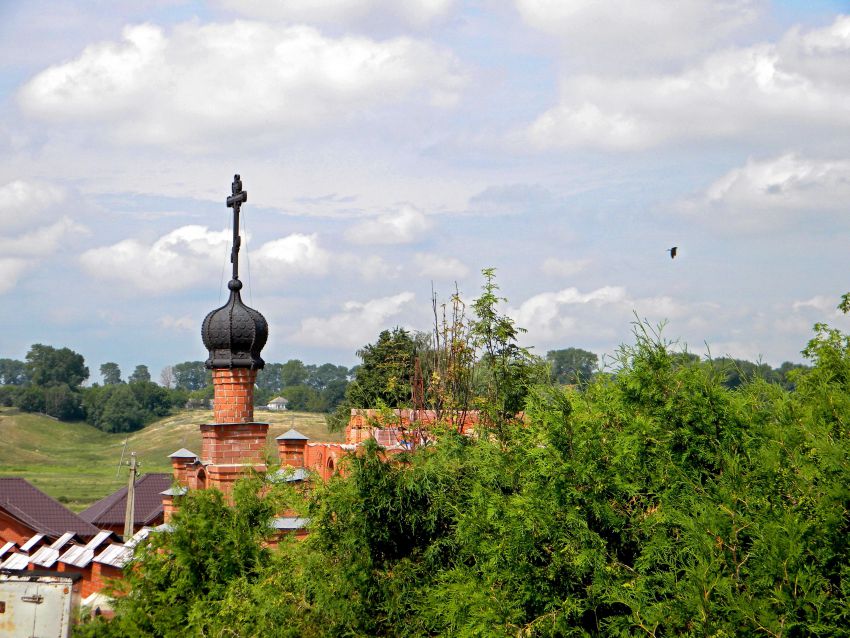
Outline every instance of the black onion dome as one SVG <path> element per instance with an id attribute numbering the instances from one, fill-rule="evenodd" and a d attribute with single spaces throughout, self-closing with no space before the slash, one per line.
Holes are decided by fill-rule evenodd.
<path id="1" fill-rule="evenodd" d="M 268 323 L 261 313 L 247 306 L 242 302 L 240 294 L 242 283 L 236 278 L 227 283 L 230 290 L 230 298 L 225 305 L 210 312 L 205 318 L 202 325 L 202 335 L 203 343 L 209 351 L 209 357 L 204 364 L 208 369 L 221 368 L 241 368 L 262 369 L 265 363 L 260 354 L 268 338 Z"/>

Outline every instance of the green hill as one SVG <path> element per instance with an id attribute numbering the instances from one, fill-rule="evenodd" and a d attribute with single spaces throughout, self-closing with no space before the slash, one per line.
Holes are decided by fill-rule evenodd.
<path id="1" fill-rule="evenodd" d="M 24 413 L 12 408 L 0 408 L 0 476 L 18 476 L 26 479 L 48 494 L 78 511 L 127 483 L 127 469 L 117 469 L 124 449 L 126 459 L 130 452 L 136 452 L 142 472 L 171 472 L 168 455 L 183 446 L 200 454 L 201 439 L 198 424 L 212 421 L 212 411 L 183 411 L 165 418 L 131 434 L 107 434 L 85 423 L 63 423 L 44 416 Z M 293 427 L 313 440 L 342 441 L 342 435 L 328 433 L 323 414 L 311 413 L 258 411 L 255 419 L 271 423 L 269 431 L 269 454 L 276 456 L 274 437 Z"/>

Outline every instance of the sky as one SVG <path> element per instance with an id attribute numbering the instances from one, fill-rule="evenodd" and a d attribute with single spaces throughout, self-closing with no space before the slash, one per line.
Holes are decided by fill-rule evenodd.
<path id="1" fill-rule="evenodd" d="M 224 203 L 237 172 L 249 197 L 243 208 L 242 299 L 265 315 L 271 325 L 265 360 L 354 365 L 357 350 L 394 325 L 426 332 L 433 323 L 431 293 L 444 302 L 457 289 L 469 304 L 480 292 L 483 268 L 495 268 L 505 313 L 526 331 L 521 342 L 539 352 L 575 346 L 603 355 L 631 341 L 636 319 L 664 325 L 663 336 L 695 353 L 779 363 L 798 360 L 816 321 L 848 330 L 850 321 L 835 309 L 850 283 L 850 2 L 757 0 L 404 0 L 93 0 L 86 2 L 0 0 L 0 356 L 22 359 L 33 342 L 68 347 L 84 355 L 95 382 L 102 362 L 117 361 L 125 375 L 145 363 L 156 380 L 164 365 L 206 358 L 199 327 L 206 313 L 226 302 L 232 215 Z"/>

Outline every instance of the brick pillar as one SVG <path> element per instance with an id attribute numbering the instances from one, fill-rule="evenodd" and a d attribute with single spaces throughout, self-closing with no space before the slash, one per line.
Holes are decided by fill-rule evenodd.
<path id="1" fill-rule="evenodd" d="M 265 460 L 268 423 L 253 422 L 253 396 L 257 370 L 245 368 L 213 368 L 214 400 L 214 423 L 201 425 L 202 441 L 201 460 L 206 464 L 207 486 L 221 490 L 229 498 L 233 483 L 250 469 L 263 472 L 267 469 Z"/>
<path id="2" fill-rule="evenodd" d="M 214 423 L 248 423 L 253 421 L 253 396 L 257 370 L 246 368 L 219 368 L 213 370 L 214 398 Z"/>

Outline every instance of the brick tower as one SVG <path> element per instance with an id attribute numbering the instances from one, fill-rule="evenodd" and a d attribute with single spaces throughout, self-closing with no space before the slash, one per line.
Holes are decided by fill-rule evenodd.
<path id="1" fill-rule="evenodd" d="M 251 469 L 266 471 L 265 454 L 268 423 L 255 422 L 253 416 L 254 386 L 258 370 L 265 366 L 260 354 L 268 338 L 268 325 L 262 314 L 242 303 L 240 292 L 242 285 L 238 275 L 238 261 L 241 238 L 239 234 L 239 217 L 241 205 L 247 201 L 247 192 L 243 191 L 240 176 L 235 174 L 231 195 L 226 199 L 227 206 L 233 209 L 233 246 L 231 254 L 233 273 L 228 285 L 230 296 L 225 305 L 210 312 L 202 323 L 202 340 L 209 352 L 205 365 L 212 371 L 214 390 L 214 422 L 201 425 L 202 439 L 201 462 L 204 466 L 206 487 L 215 487 L 229 496 L 234 481 Z"/>

